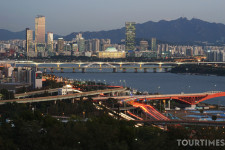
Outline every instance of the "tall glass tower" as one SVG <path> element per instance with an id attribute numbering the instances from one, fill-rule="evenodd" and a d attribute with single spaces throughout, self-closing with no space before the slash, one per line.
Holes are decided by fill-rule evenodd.
<path id="1" fill-rule="evenodd" d="M 28 58 L 30 50 L 34 49 L 33 48 L 33 30 L 31 30 L 28 28 L 26 28 L 26 46 L 27 58 Z"/>
<path id="2" fill-rule="evenodd" d="M 35 48 L 35 52 L 40 51 L 44 51 L 45 49 L 45 17 L 43 16 L 37 16 L 35 19 L 35 46 L 36 44 Z"/>
<path id="3" fill-rule="evenodd" d="M 126 31 L 126 42 L 125 40 L 126 48 L 125 46 L 126 51 L 133 50 L 135 50 L 135 43 L 136 29 L 135 24 L 137 23 L 133 22 L 127 22 L 125 23 Z"/>

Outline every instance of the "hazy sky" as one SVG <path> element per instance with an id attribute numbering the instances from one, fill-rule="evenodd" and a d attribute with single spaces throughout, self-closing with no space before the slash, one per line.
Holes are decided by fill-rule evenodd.
<path id="1" fill-rule="evenodd" d="M 4 29 L 8 29 L 12 31 L 19 31 L 23 30 L 27 27 L 34 29 L 34 20 L 36 15 L 40 14 L 46 16 L 46 33 L 48 30 L 57 34 L 65 35 L 75 31 L 75 32 L 84 31 L 94 31 L 114 29 L 123 27 L 126 21 L 134 21 L 138 23 L 142 23 L 151 20 L 151 21 L 166 20 L 172 20 L 181 17 L 186 17 L 190 19 L 194 17 L 207 21 L 221 23 L 225 23 L 225 0 L 1 0 L 0 5 L 0 28 Z"/>

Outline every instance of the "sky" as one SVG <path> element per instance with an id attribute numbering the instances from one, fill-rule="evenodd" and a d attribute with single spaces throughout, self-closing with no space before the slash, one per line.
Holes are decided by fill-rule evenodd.
<path id="1" fill-rule="evenodd" d="M 221 23 L 225 24 L 225 0 L 1 0 L 0 7 L 0 29 L 6 29 L 12 31 L 21 31 L 28 27 L 34 30 L 34 20 L 37 15 L 44 15 L 46 18 L 46 32 L 52 32 L 61 35 L 66 35 L 72 32 L 93 31 L 116 29 L 123 27 L 126 21 L 133 21 L 137 23 L 143 23 L 148 21 L 173 20 L 182 17 L 187 17 L 188 19 L 195 18 L 211 22 Z"/>

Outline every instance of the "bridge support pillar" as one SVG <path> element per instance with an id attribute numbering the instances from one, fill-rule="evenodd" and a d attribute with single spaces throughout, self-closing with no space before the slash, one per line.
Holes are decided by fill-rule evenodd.
<path id="1" fill-rule="evenodd" d="M 170 99 L 168 102 L 168 107 L 170 111 Z"/>
<path id="2" fill-rule="evenodd" d="M 134 68 L 134 73 L 137 73 L 138 71 L 138 69 L 136 68 Z"/>
<path id="3" fill-rule="evenodd" d="M 75 99 L 71 99 L 71 103 L 74 103 Z"/>
<path id="4" fill-rule="evenodd" d="M 53 73 L 53 68 L 49 69 L 51 70 L 51 73 Z"/>
<path id="5" fill-rule="evenodd" d="M 168 130 L 167 125 L 164 125 L 164 130 L 167 131 Z"/>
<path id="6" fill-rule="evenodd" d="M 117 69 L 115 68 L 113 68 L 113 73 L 116 73 L 117 71 Z"/>
<path id="7" fill-rule="evenodd" d="M 82 68 L 82 73 L 85 73 L 86 70 L 84 69 L 86 68 Z"/>
<path id="8" fill-rule="evenodd" d="M 54 103 L 55 105 L 57 101 L 55 99 Z"/>
<path id="9" fill-rule="evenodd" d="M 164 68 L 164 71 L 167 72 L 168 72 L 168 68 Z"/>
<path id="10" fill-rule="evenodd" d="M 153 72 L 156 73 L 157 71 L 157 69 L 155 68 L 153 68 Z"/>
<path id="11" fill-rule="evenodd" d="M 123 73 L 126 73 L 126 68 L 123 68 Z"/>
<path id="12" fill-rule="evenodd" d="M 147 73 L 147 68 L 144 68 L 144 73 Z"/>
<path id="13" fill-rule="evenodd" d="M 73 68 L 73 73 L 75 73 L 75 68 Z"/>
<path id="14" fill-rule="evenodd" d="M 64 72 L 62 67 L 61 69 L 61 73 L 63 73 Z"/>

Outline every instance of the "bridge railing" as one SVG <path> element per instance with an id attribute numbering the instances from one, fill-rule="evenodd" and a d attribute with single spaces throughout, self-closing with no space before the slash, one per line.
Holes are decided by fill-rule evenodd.
<path id="1" fill-rule="evenodd" d="M 206 93 L 213 94 L 216 93 L 220 93 L 224 91 L 206 91 L 208 92 L 203 92 Z"/>

